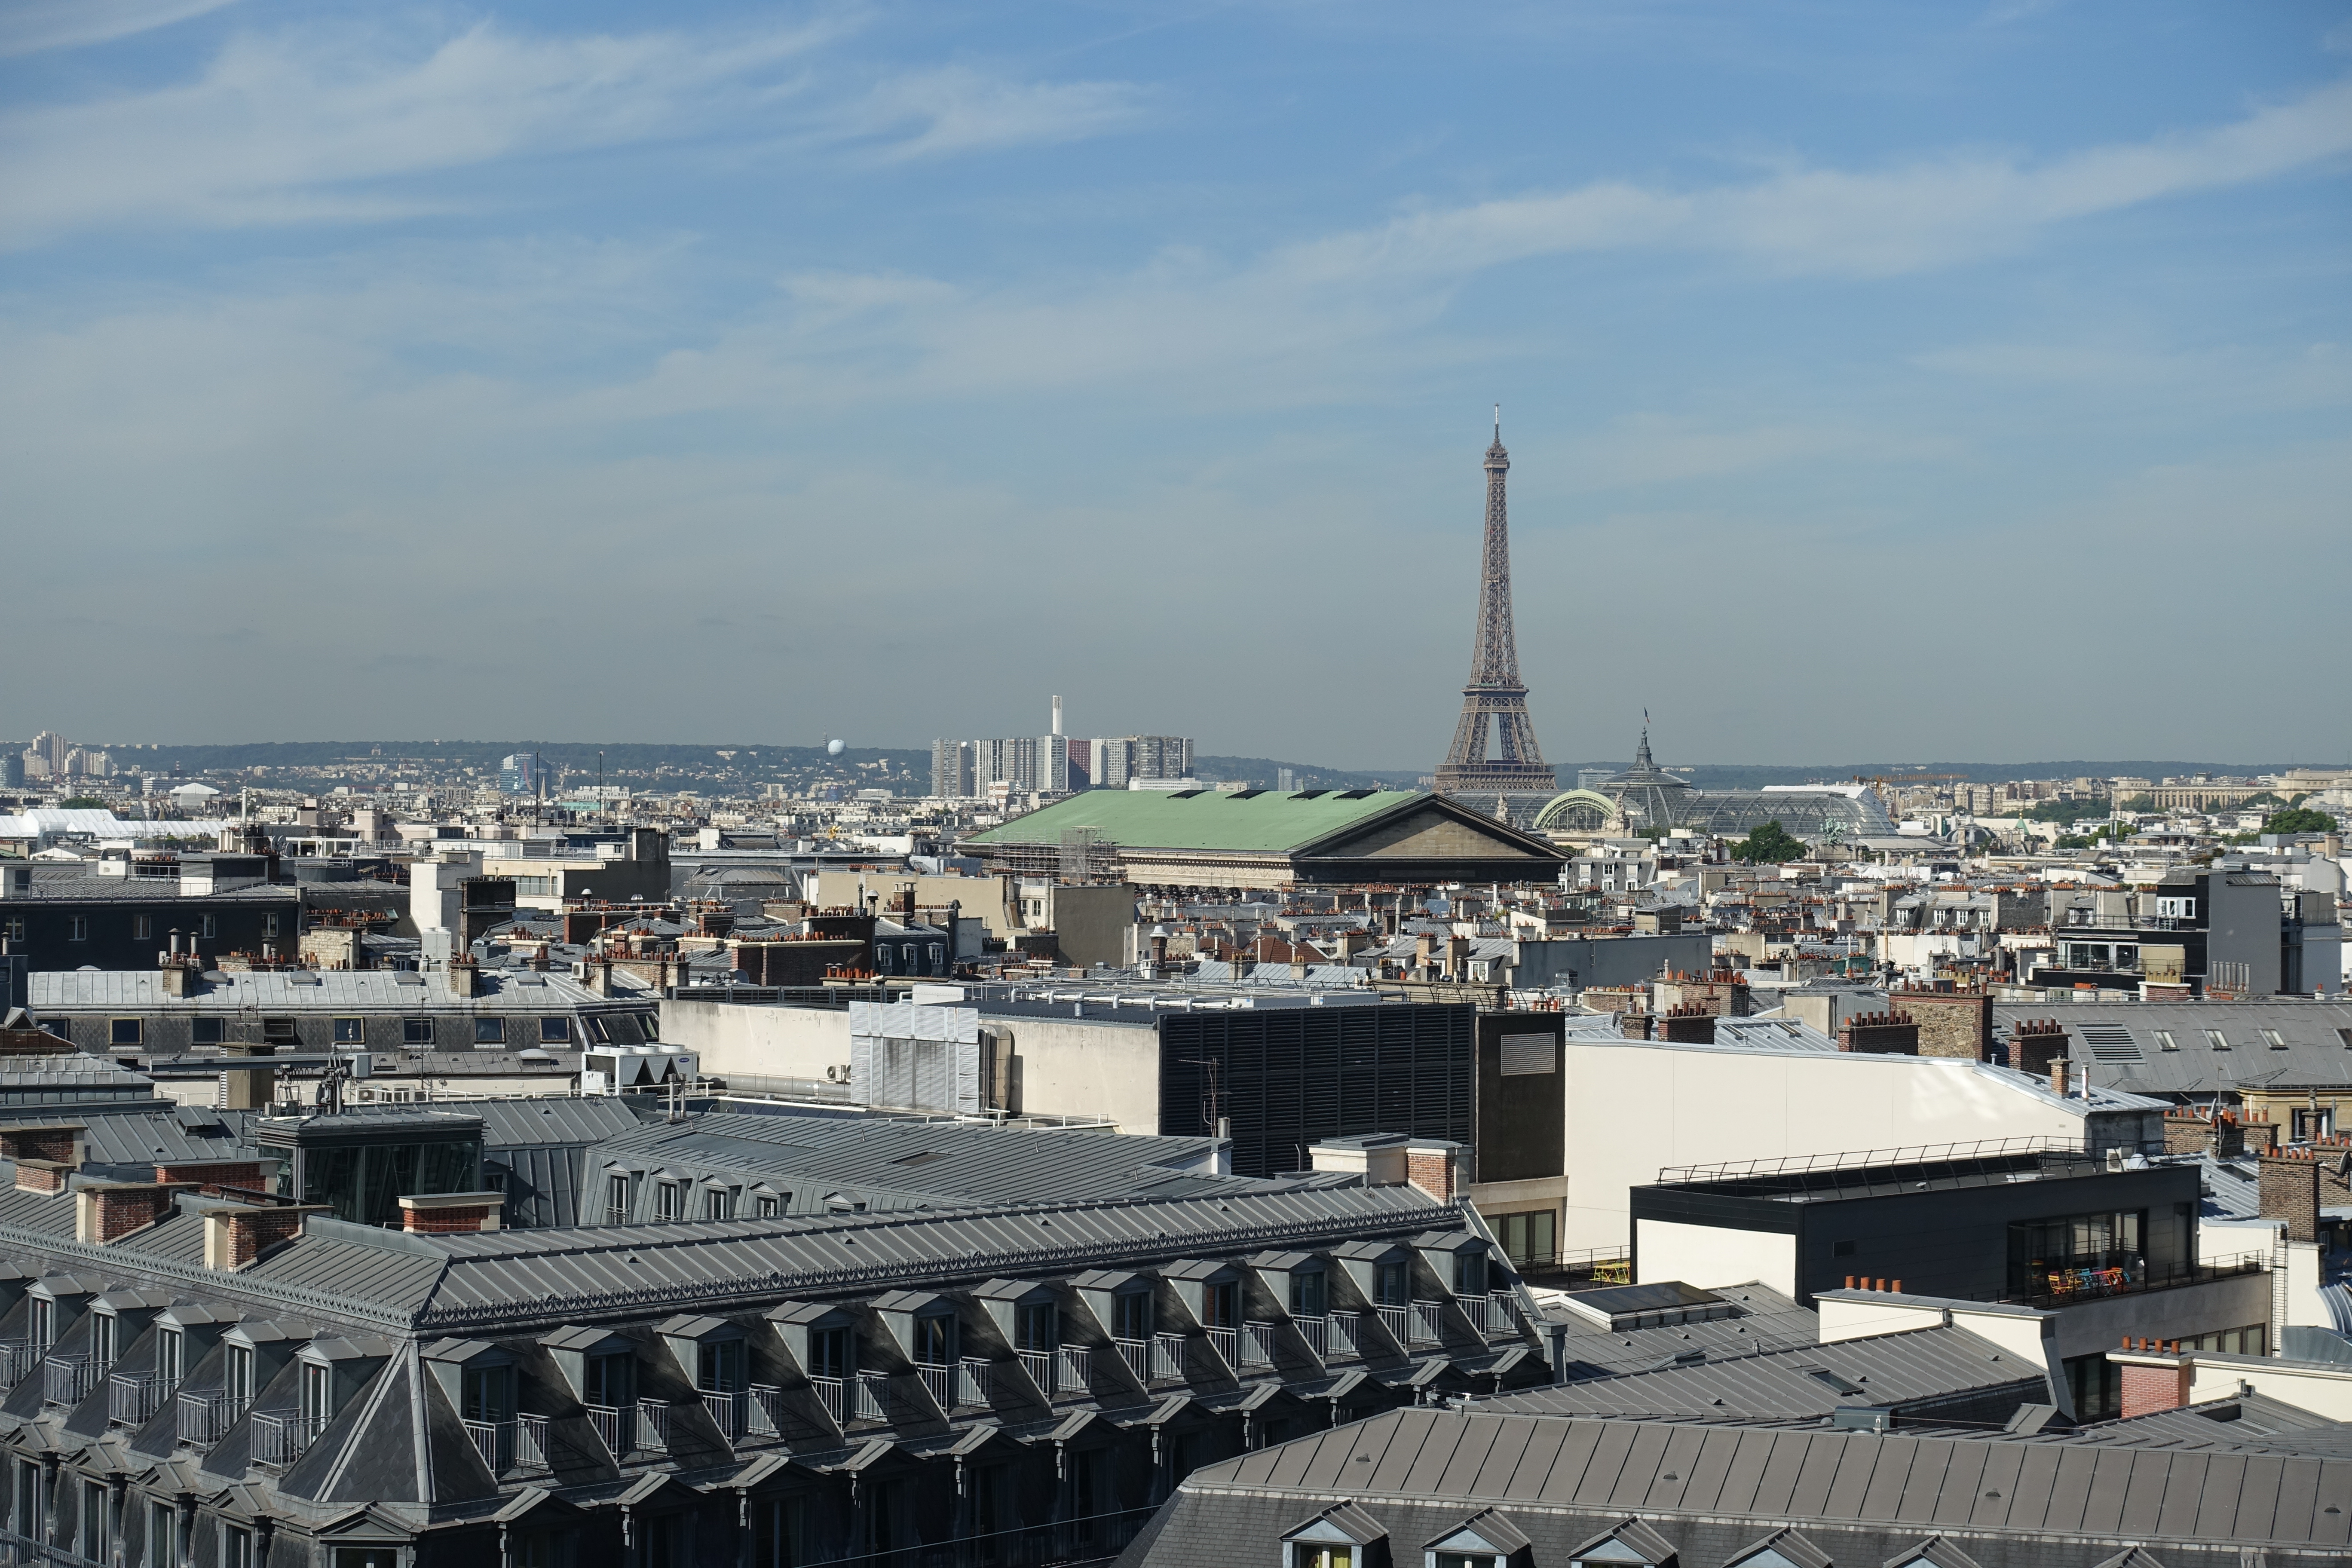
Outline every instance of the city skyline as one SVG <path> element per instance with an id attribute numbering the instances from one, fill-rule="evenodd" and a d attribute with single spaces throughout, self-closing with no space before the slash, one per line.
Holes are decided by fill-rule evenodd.
<path id="1" fill-rule="evenodd" d="M 15 641 L 38 674 L 0 703 L 0 727 L 196 742 L 335 733 L 358 702 L 379 731 L 883 739 L 1029 732 L 1035 696 L 945 674 L 1004 651 L 1004 605 L 1034 605 L 1035 688 L 1067 693 L 1074 732 L 1190 733 L 1214 752 L 1433 768 L 1456 715 L 1477 571 L 1476 458 L 1495 400 L 1511 421 L 1518 646 L 1535 724 L 1553 757 L 1624 755 L 1647 707 L 1667 757 L 2346 755 L 2293 672 L 2327 665 L 2346 535 L 2351 30 L 2335 9 L 1993 5 L 1965 16 L 1865 7 L 1192 13 L 1022 8 L 981 26 L 904 10 L 404 9 L 362 17 L 281 0 L 26 6 L 0 24 L 0 476 L 20 576 L 49 585 L 15 608 Z M 615 630 L 680 637 L 715 665 L 782 670 L 759 703 L 656 657 L 601 659 L 577 681 L 481 679 L 486 665 Z M 876 637 L 885 562 L 916 568 L 924 637 Z M 2201 626 L 2191 656 L 2116 669 L 2111 653 L 2179 615 Z"/>

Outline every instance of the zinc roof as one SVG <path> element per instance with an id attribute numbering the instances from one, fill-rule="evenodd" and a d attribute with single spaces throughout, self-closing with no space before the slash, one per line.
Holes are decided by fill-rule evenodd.
<path id="1" fill-rule="evenodd" d="M 2003 1036 L 2021 1019 L 2056 1019 L 2079 1045 L 2069 1052 L 2079 1064 L 2086 1062 L 2093 1082 L 2146 1095 L 2231 1094 L 2242 1088 L 2303 1088 L 2352 1089 L 2352 1003 L 2265 998 L 2243 1001 L 1995 1004 L 1995 1031 Z M 2220 1031 L 2229 1048 L 2215 1048 L 2206 1031 Z M 2281 1045 L 2272 1047 L 2263 1031 L 2276 1032 Z M 2166 1049 L 2158 1033 L 2170 1035 L 2174 1049 Z"/>
<path id="2" fill-rule="evenodd" d="M 1298 849 L 1329 835 L 1428 797 L 1414 792 L 1282 793 L 1270 791 L 1241 794 L 1105 790 L 1090 790 L 971 837 L 967 844 L 1060 844 L 1062 834 L 1079 828 L 1094 828 L 1100 837 L 1124 847 L 1193 850 L 1234 850 L 1276 854 Z"/>
<path id="3" fill-rule="evenodd" d="M 460 997 L 449 989 L 442 972 L 309 970 L 226 972 L 184 998 L 166 994 L 159 970 L 37 972 L 28 977 L 30 1010 L 37 1016 L 85 1008 L 137 1008 L 175 1012 L 234 1014 L 263 1010 L 283 1013 L 362 1009 L 392 1011 L 459 1007 L 481 1011 L 607 1010 L 615 1004 L 565 975 L 484 970 L 477 996 Z"/>

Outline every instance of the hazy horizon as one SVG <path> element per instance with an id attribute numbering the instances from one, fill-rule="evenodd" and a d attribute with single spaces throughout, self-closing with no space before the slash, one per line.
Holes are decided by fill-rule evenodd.
<path id="1" fill-rule="evenodd" d="M 2352 728 L 2331 688 L 2352 549 L 2352 24 L 2339 4 L 1632 4 L 1229 7 L 1028 4 L 972 14 L 892 5 L 327 5 L 319 0 L 30 0 L 0 17 L 0 493 L 16 584 L 1 728 L 105 737 L 354 729 L 850 738 L 1037 733 L 1058 690 L 1074 734 L 1188 733 L 1213 752 L 1433 768 L 1451 736 L 1469 658 L 1490 405 L 1510 447 L 1518 646 L 1546 756 L 1629 755 L 1645 708 L 1661 760 L 1839 756 L 2347 755 Z"/>

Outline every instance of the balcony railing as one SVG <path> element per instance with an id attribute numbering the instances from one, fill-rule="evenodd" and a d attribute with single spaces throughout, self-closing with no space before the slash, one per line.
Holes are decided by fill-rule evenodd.
<path id="1" fill-rule="evenodd" d="M 964 1358 L 955 1364 L 918 1363 L 916 1369 L 929 1394 L 943 1412 L 962 1408 L 986 1408 L 990 1403 L 989 1363 L 978 1358 Z"/>
<path id="2" fill-rule="evenodd" d="M 1208 1341 L 1228 1368 L 1238 1369 L 1240 1364 L 1239 1331 L 1232 1328 L 1212 1327 L 1205 1331 Z"/>
<path id="3" fill-rule="evenodd" d="M 630 1211 L 626 1205 L 616 1205 L 607 1204 L 604 1212 L 604 1224 L 607 1226 L 623 1226 L 628 1224 L 630 1219 Z"/>
<path id="4" fill-rule="evenodd" d="M 0 1341 L 0 1390 L 12 1388 L 26 1375 L 40 1359 L 40 1353 L 26 1340 Z"/>
<path id="5" fill-rule="evenodd" d="M 297 1411 L 257 1412 L 252 1415 L 254 1460 L 257 1463 L 282 1466 L 291 1463 L 315 1440 L 327 1423 L 324 1416 L 306 1415 Z"/>
<path id="6" fill-rule="evenodd" d="M 1114 1340 L 1113 1343 L 1135 1377 L 1145 1384 L 1180 1379 L 1183 1374 L 1182 1339 L 1181 1335 L 1160 1334 L 1150 1340 L 1124 1339 Z"/>
<path id="7" fill-rule="evenodd" d="M 1294 1315 L 1292 1321 L 1309 1348 L 1319 1358 L 1330 1355 L 1331 1335 L 1329 1319 L 1321 1315 Z"/>
<path id="8" fill-rule="evenodd" d="M 703 1390 L 698 1391 L 702 1403 L 723 1438 L 731 1445 L 742 1439 L 748 1428 L 748 1407 L 750 1403 L 747 1390 Z"/>
<path id="9" fill-rule="evenodd" d="M 133 1373 L 115 1373 L 110 1378 L 109 1417 L 113 1424 L 127 1426 L 142 1426 L 152 1417 L 176 1391 L 178 1381 L 152 1372 Z"/>
<path id="10" fill-rule="evenodd" d="M 1244 1324 L 1242 1349 L 1243 1363 L 1245 1367 L 1262 1369 L 1274 1367 L 1276 1363 L 1276 1344 L 1277 1324 L 1252 1321 Z"/>
<path id="11" fill-rule="evenodd" d="M 2006 1301 L 2048 1309 L 2115 1296 L 2175 1289 L 2267 1272 L 2271 1264 L 2265 1254 L 2248 1254 L 2207 1264 L 2153 1267 L 2141 1258 L 2086 1259 L 2079 1262 L 2059 1261 L 2031 1269 L 2013 1279 Z"/>
<path id="12" fill-rule="evenodd" d="M 1399 1346 L 1405 1346 L 1412 1342 L 1412 1313 L 1409 1306 L 1381 1304 L 1374 1308 L 1381 1325 Z"/>
<path id="13" fill-rule="evenodd" d="M 1442 1329 L 1444 1303 L 1417 1299 L 1412 1304 L 1412 1339 L 1409 1342 L 1417 1345 L 1434 1345 L 1442 1342 Z"/>
<path id="14" fill-rule="evenodd" d="M 178 1395 L 178 1436 L 194 1447 L 208 1447 L 217 1443 L 244 1414 L 250 1402 L 249 1395 L 234 1395 L 218 1389 L 181 1392 Z"/>
<path id="15" fill-rule="evenodd" d="M 853 1422 L 888 1420 L 887 1380 L 883 1375 L 862 1372 L 845 1379 L 813 1375 L 808 1380 L 836 1425 L 845 1426 Z"/>
<path id="16" fill-rule="evenodd" d="M 1331 1350 L 1318 1353 L 1346 1357 L 1362 1357 L 1362 1314 L 1352 1311 L 1335 1311 L 1328 1314 Z"/>
<path id="17" fill-rule="evenodd" d="M 782 1436 L 784 1424 L 783 1395 L 780 1386 L 755 1384 L 750 1386 L 746 1417 L 746 1436 L 754 1439 L 773 1439 Z"/>
<path id="18" fill-rule="evenodd" d="M 616 1462 L 635 1449 L 636 1412 L 635 1407 L 587 1405 L 585 1408 L 593 1427 Z"/>
<path id="19" fill-rule="evenodd" d="M 1070 1396 L 1083 1395 L 1093 1392 L 1095 1379 L 1094 1363 L 1094 1350 L 1092 1346 L 1066 1344 L 1058 1347 L 1055 1353 L 1057 1383 L 1056 1394 Z"/>
<path id="20" fill-rule="evenodd" d="M 502 1476 L 516 1470 L 546 1469 L 547 1424 L 544 1416 L 528 1415 L 498 1419 L 462 1419 L 462 1424 L 475 1448 L 494 1475 Z"/>
<path id="21" fill-rule="evenodd" d="M 49 1355 L 43 1360 L 44 1400 L 52 1405 L 77 1405 L 89 1396 L 109 1367 L 87 1356 Z"/>
<path id="22" fill-rule="evenodd" d="M 671 1408 L 667 1402 L 641 1398 L 637 1403 L 637 1425 L 639 1443 L 645 1451 L 667 1456 L 673 1452 L 672 1442 Z"/>

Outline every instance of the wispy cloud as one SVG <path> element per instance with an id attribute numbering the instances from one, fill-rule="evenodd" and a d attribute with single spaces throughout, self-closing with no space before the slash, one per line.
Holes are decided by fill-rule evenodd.
<path id="1" fill-rule="evenodd" d="M 1753 183 L 1677 191 L 1613 182 L 1410 214 L 1379 227 L 1302 244 L 1283 259 L 1302 277 L 1325 282 L 1362 276 L 1460 273 L 1540 256 L 1654 247 L 1732 254 L 1789 271 L 1850 276 L 1897 275 L 2011 250 L 2053 225 L 2128 208 L 2155 200 L 2272 179 L 2352 153 L 2352 81 L 2344 79 L 2296 100 L 2261 108 L 2238 121 L 2206 131 L 2086 150 L 2038 163 L 2014 155 L 1958 154 L 1880 172 L 1788 167 Z"/>
<path id="2" fill-rule="evenodd" d="M 421 40 L 364 26 L 233 38 L 193 80 L 163 89 L 0 117 L 0 159 L 10 170 L 0 216 L 0 245 L 20 248 L 79 230 L 122 225 L 211 226 L 383 219 L 452 206 L 456 199 L 415 177 L 497 162 L 719 132 L 803 146 L 860 142 L 886 158 L 919 158 L 1072 140 L 1133 121 L 1144 102 L 1140 91 L 1118 82 L 1034 82 L 995 78 L 967 66 L 881 77 L 832 62 L 819 74 L 807 58 L 845 37 L 847 23 L 824 19 L 747 34 L 657 33 L 551 37 L 515 33 L 488 23 Z"/>
<path id="3" fill-rule="evenodd" d="M 234 0 L 16 0 L 0 12 L 0 58 L 107 42 L 158 28 L 220 9 Z"/>

